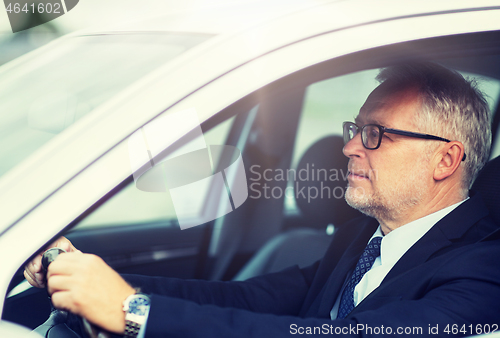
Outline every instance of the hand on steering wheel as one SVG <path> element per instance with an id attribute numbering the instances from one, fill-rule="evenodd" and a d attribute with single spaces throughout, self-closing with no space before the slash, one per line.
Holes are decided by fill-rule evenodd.
<path id="1" fill-rule="evenodd" d="M 33 286 L 39 288 L 44 288 L 46 285 L 46 271 L 43 270 L 42 263 L 42 259 L 44 252 L 43 252 L 38 255 L 31 261 L 25 266 L 24 276 L 29 283 Z M 45 253 L 52 248 L 58 248 L 63 250 L 66 252 L 79 252 L 67 238 L 61 237 L 46 248 Z"/>
<path id="2" fill-rule="evenodd" d="M 24 273 L 39 285 L 45 283 L 54 306 L 59 309 L 68 311 L 85 319 L 89 322 L 107 331 L 119 334 L 123 334 L 125 327 L 125 314 L 122 308 L 122 302 L 136 291 L 99 257 L 91 254 L 84 254 L 74 248 L 68 240 L 64 239 L 69 246 L 71 252 L 58 255 L 54 261 L 48 266 L 46 282 L 42 271 L 42 255 L 28 265 Z M 41 271 L 34 274 L 33 271 Z"/>

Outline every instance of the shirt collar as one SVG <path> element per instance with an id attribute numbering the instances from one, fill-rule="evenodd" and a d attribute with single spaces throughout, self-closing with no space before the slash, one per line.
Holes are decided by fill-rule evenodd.
<path id="1" fill-rule="evenodd" d="M 461 204 L 466 201 L 469 197 L 462 201 L 442 209 L 438 211 L 406 224 L 392 231 L 388 234 L 384 236 L 380 226 L 377 229 L 370 240 L 375 237 L 383 237 L 381 244 L 381 264 L 393 264 L 399 260 L 405 253 L 439 221 Z"/>

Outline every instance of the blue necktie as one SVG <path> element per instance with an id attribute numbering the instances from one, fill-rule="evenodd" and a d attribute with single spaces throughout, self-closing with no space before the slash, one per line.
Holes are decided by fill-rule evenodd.
<path id="1" fill-rule="evenodd" d="M 342 295 L 337 316 L 338 319 L 344 319 L 354 308 L 354 290 L 356 286 L 360 281 L 366 272 L 369 271 L 375 260 L 380 254 L 380 249 L 382 237 L 374 237 L 366 247 L 357 264 L 349 281 L 346 286 Z"/>

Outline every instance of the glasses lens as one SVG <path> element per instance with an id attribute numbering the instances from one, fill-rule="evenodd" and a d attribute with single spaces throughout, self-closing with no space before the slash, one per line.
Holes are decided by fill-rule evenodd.
<path id="1" fill-rule="evenodd" d="M 362 139 L 364 146 L 368 149 L 375 149 L 379 145 L 380 137 L 380 130 L 378 126 L 374 125 L 367 125 L 363 127 L 362 134 Z"/>
<path id="2" fill-rule="evenodd" d="M 343 127 L 343 132 L 344 144 L 346 144 L 353 138 L 354 138 L 357 133 L 357 127 L 354 123 L 348 122 L 344 122 Z"/>

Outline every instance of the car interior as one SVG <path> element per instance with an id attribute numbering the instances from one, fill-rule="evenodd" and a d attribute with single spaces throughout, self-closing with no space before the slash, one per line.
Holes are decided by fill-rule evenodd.
<path id="1" fill-rule="evenodd" d="M 410 61 L 431 60 L 470 76 L 481 77 L 492 113 L 493 144 L 490 158 L 494 158 L 483 170 L 472 188 L 483 196 L 494 218 L 500 223 L 499 200 L 500 180 L 496 174 L 500 169 L 500 143 L 498 139 L 500 86 L 500 32 L 484 32 L 425 39 L 370 49 L 333 59 L 296 72 L 274 82 L 227 107 L 201 125 L 207 145 L 223 144 L 237 147 L 241 152 L 245 167 L 249 195 L 245 203 L 232 212 L 207 223 L 180 231 L 168 194 L 149 193 L 137 190 L 131 176 L 69 225 L 61 234 L 68 237 L 81 251 L 99 255 L 119 273 L 216 280 L 243 280 L 266 273 L 278 271 L 294 264 L 304 267 L 320 259 L 324 254 L 337 228 L 361 214 L 346 204 L 343 195 L 346 185 L 347 159 L 342 153 L 342 121 L 352 121 L 369 93 L 378 85 L 374 78 L 379 68 Z M 49 317 L 50 306 L 46 291 L 32 288 L 20 293 L 11 293 L 4 304 L 3 319 L 35 329 Z M 21 266 L 11 283 L 11 290 L 23 281 Z M 208 200 L 218 199 L 210 189 L 198 192 Z M 189 140 L 183 137 L 173 147 L 183 147 Z M 325 198 L 317 197 L 324 192 Z"/>

